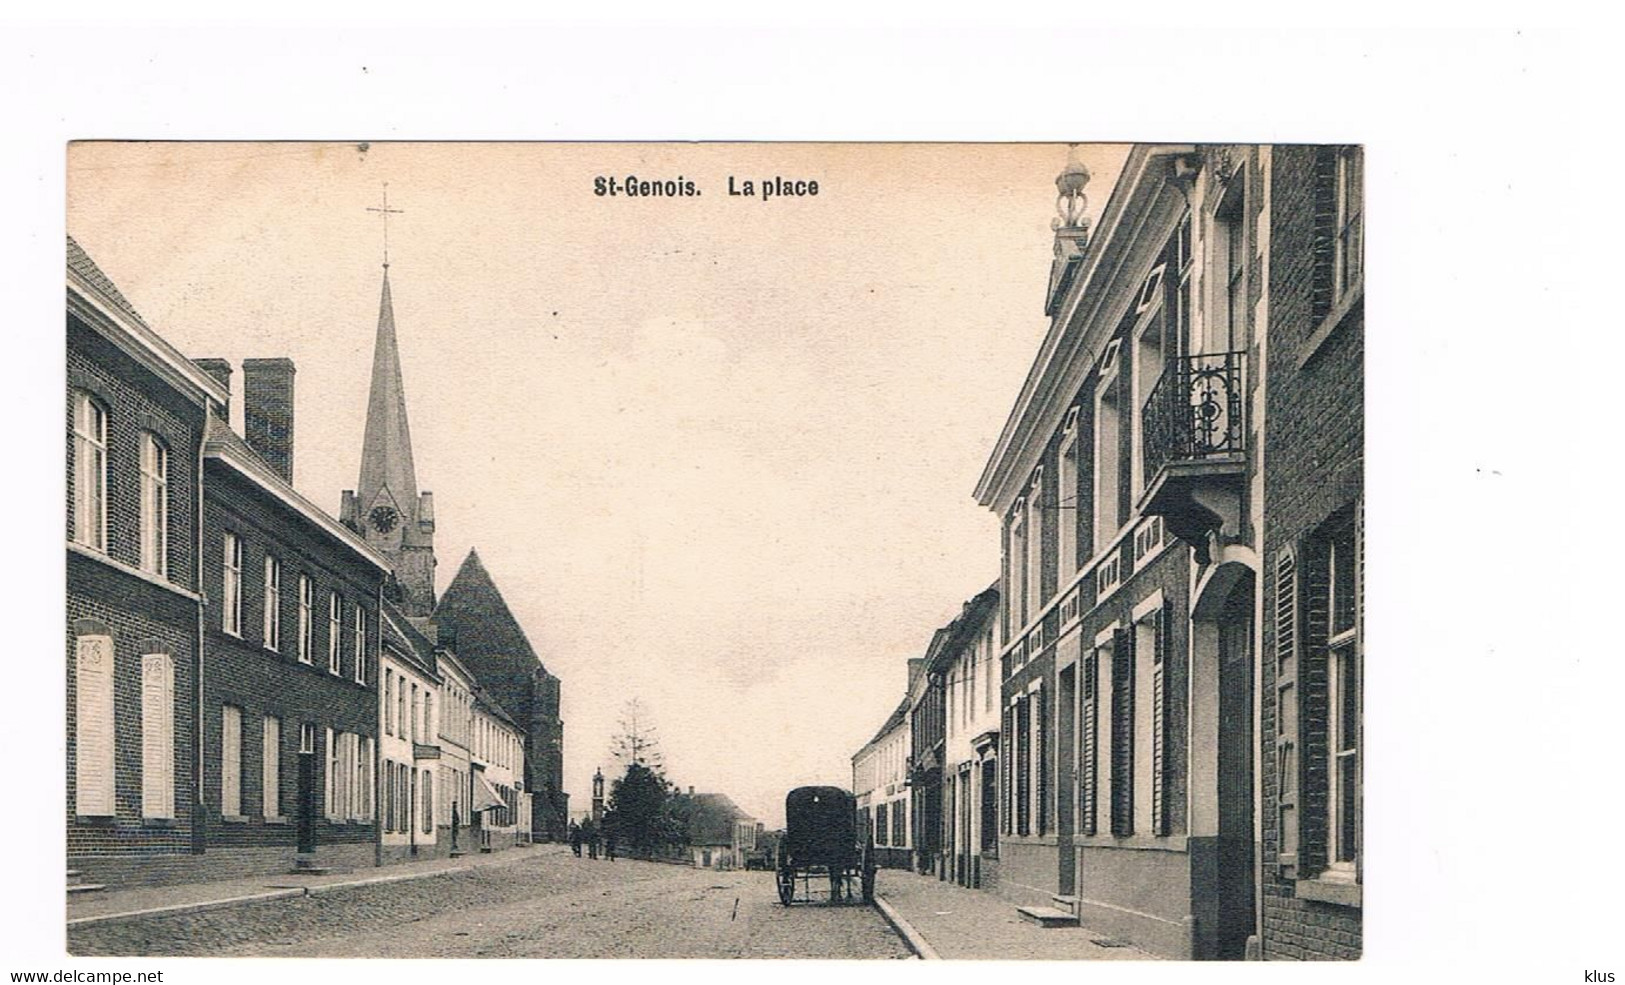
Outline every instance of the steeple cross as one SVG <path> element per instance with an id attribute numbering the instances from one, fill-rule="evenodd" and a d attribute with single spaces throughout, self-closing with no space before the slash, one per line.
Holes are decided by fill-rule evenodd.
<path id="1" fill-rule="evenodd" d="M 393 214 L 404 214 L 404 210 L 388 208 L 387 191 L 387 182 L 383 182 L 383 201 L 381 207 L 367 207 L 367 211 L 380 213 L 383 220 L 383 265 L 387 270 L 388 264 L 388 237 L 387 233 L 388 223 L 388 215 Z"/>

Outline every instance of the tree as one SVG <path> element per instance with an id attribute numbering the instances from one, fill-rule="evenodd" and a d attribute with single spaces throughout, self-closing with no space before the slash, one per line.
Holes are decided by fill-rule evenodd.
<path id="1" fill-rule="evenodd" d="M 608 808 L 615 818 L 618 836 L 638 853 L 651 854 L 670 845 L 672 840 L 672 798 L 670 784 L 659 773 L 640 763 L 634 762 L 627 766 L 624 775 L 612 783 Z"/>
<path id="2" fill-rule="evenodd" d="M 657 733 L 640 699 L 634 697 L 624 704 L 618 732 L 611 742 L 611 757 L 625 769 L 637 765 L 646 767 L 657 775 L 663 775 L 664 765 L 659 747 Z"/>

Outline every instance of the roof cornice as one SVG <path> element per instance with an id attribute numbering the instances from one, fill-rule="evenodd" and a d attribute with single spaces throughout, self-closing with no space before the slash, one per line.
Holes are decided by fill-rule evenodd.
<path id="1" fill-rule="evenodd" d="M 1152 163 L 1195 152 L 1194 145 L 1138 145 L 1130 152 L 1101 217 L 1095 238 L 1089 243 L 1083 263 L 1048 330 L 992 452 L 977 483 L 974 495 L 980 504 L 1001 513 L 1024 483 L 1052 429 L 1066 409 L 1057 405 L 1058 369 L 1083 346 L 1116 326 L 1100 319 L 1101 308 L 1111 299 L 1109 291 L 1095 289 L 1119 275 L 1124 258 L 1146 221 L 1142 209 L 1132 207 L 1161 191 L 1167 183 L 1165 173 L 1151 167 Z"/>
<path id="2" fill-rule="evenodd" d="M 204 456 L 222 462 L 344 545 L 385 574 L 393 570 L 388 560 L 365 544 L 359 537 L 317 507 L 284 482 L 267 464 L 235 443 L 209 439 L 204 443 Z"/>
<path id="3" fill-rule="evenodd" d="M 144 323 L 123 315 L 100 289 L 70 267 L 66 275 L 67 309 L 108 338 L 112 343 L 152 371 L 195 403 L 206 407 L 210 400 L 223 407 L 230 398 L 225 388 Z"/>

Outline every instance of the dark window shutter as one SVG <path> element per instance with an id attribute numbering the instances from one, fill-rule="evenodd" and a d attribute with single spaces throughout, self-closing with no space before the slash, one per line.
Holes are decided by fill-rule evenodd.
<path id="1" fill-rule="evenodd" d="M 1001 699 L 1001 714 L 1002 734 L 999 754 L 1001 766 L 1000 770 L 1001 828 L 1005 834 L 1013 834 L 1013 817 L 1011 787 L 1014 770 L 1013 722 L 1014 710 L 1012 706 Z"/>
<path id="2" fill-rule="evenodd" d="M 1111 785 L 1112 833 L 1118 837 L 1133 834 L 1134 728 L 1134 633 L 1131 627 L 1115 631 L 1113 643 L 1112 704 L 1112 770 Z"/>
<path id="3" fill-rule="evenodd" d="M 1034 696 L 1038 721 L 1038 733 L 1036 753 L 1038 762 L 1037 793 L 1035 815 L 1035 829 L 1038 834 L 1043 835 L 1049 830 L 1050 803 L 1052 784 L 1050 780 L 1051 759 L 1050 754 L 1050 714 L 1047 689 L 1042 683 Z"/>
<path id="4" fill-rule="evenodd" d="M 1304 551 L 1299 572 L 1300 601 L 1297 609 L 1300 621 L 1298 628 L 1299 663 L 1298 687 L 1299 777 L 1299 872 L 1309 874 L 1320 871 L 1327 862 L 1330 783 L 1328 648 L 1330 609 L 1329 557 L 1325 542 L 1317 541 Z"/>
<path id="5" fill-rule="evenodd" d="M 1091 836 L 1097 834 L 1098 742 L 1098 654 L 1090 653 L 1084 660 L 1084 675 L 1081 747 L 1081 816 L 1080 824 L 1083 834 Z"/>
<path id="6" fill-rule="evenodd" d="M 1299 795 L 1300 786 L 1297 671 L 1298 667 L 1297 634 L 1298 630 L 1297 566 L 1295 552 L 1284 548 L 1277 556 L 1274 575 L 1275 661 L 1275 722 L 1277 861 L 1286 870 L 1296 865 L 1300 828 Z"/>
<path id="7" fill-rule="evenodd" d="M 1153 834 L 1166 836 L 1171 832 L 1169 801 L 1171 751 L 1174 747 L 1170 735 L 1170 720 L 1169 709 L 1174 703 L 1170 689 L 1173 676 L 1168 665 L 1171 652 L 1171 634 L 1173 607 L 1165 604 L 1156 615 L 1155 656 L 1154 661 L 1152 811 Z"/>
<path id="8" fill-rule="evenodd" d="M 1311 207 L 1313 224 L 1311 253 L 1313 268 L 1311 304 L 1312 325 L 1316 325 L 1330 313 L 1334 297 L 1334 246 L 1337 233 L 1336 224 L 1337 204 L 1336 200 L 1338 149 L 1330 145 L 1315 149 Z"/>
<path id="9" fill-rule="evenodd" d="M 1016 708 L 1015 738 L 1017 750 L 1015 787 L 1016 805 L 1016 822 L 1015 833 L 1024 836 L 1030 833 L 1031 723 L 1031 701 L 1026 695 L 1017 699 Z"/>

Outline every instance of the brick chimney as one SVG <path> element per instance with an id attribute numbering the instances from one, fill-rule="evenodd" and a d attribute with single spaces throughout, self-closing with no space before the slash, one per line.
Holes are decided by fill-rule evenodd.
<path id="1" fill-rule="evenodd" d="M 294 364 L 288 358 L 243 359 L 242 368 L 244 383 L 244 438 L 251 448 L 285 481 L 292 485 L 294 461 Z"/>
<path id="2" fill-rule="evenodd" d="M 227 401 L 225 407 L 225 421 L 229 426 L 230 418 L 230 406 L 231 378 L 234 370 L 228 360 L 213 357 L 194 359 L 194 363 L 223 387 L 227 394 Z"/>

